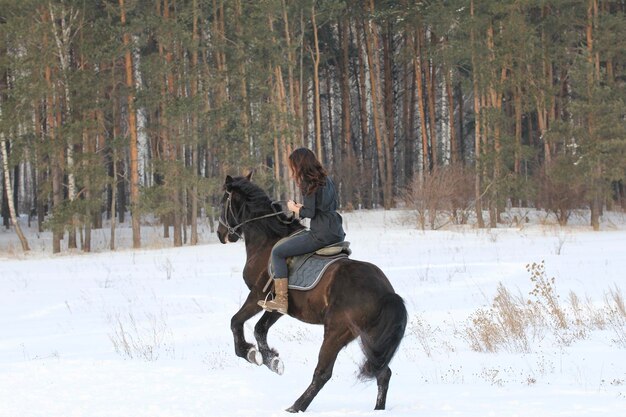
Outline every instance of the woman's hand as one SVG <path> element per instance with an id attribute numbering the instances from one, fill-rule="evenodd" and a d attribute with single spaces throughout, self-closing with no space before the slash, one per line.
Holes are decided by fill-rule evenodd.
<path id="1" fill-rule="evenodd" d="M 302 204 L 295 203 L 293 200 L 289 200 L 287 203 L 287 207 L 288 209 L 296 214 L 296 216 L 299 216 L 299 213 L 301 206 L 302 208 Z"/>

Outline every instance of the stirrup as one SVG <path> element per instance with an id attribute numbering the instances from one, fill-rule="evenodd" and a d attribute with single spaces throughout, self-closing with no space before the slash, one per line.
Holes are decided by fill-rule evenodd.
<path id="1" fill-rule="evenodd" d="M 259 300 L 256 304 L 263 308 L 263 310 L 267 311 L 268 312 L 272 312 L 272 310 L 268 309 L 267 305 L 268 299 L 273 300 L 274 298 L 273 294 L 271 291 L 267 293 L 267 294 L 263 300 Z"/>

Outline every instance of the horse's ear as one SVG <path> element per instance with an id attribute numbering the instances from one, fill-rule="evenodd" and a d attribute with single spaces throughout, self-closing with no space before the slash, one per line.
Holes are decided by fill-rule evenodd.
<path id="1" fill-rule="evenodd" d="M 232 184 L 234 180 L 233 179 L 230 175 L 227 175 L 225 179 L 224 188 L 226 190 L 230 190 Z"/>
<path id="2" fill-rule="evenodd" d="M 252 176 L 254 172 L 254 169 L 252 169 L 246 177 L 247 180 L 250 181 Z"/>

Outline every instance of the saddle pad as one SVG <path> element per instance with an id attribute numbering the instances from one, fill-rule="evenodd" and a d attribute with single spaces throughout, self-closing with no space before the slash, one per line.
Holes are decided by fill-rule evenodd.
<path id="1" fill-rule="evenodd" d="M 328 266 L 340 259 L 347 258 L 347 254 L 343 253 L 334 256 L 310 256 L 302 263 L 298 263 L 295 270 L 293 270 L 291 265 L 289 265 L 289 289 L 305 290 L 309 290 L 315 287 Z"/>

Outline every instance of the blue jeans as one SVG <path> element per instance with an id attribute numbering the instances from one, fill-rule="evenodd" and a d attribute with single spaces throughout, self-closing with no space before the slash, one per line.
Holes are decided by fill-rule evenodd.
<path id="1" fill-rule="evenodd" d="M 271 254 L 274 273 L 275 278 L 288 278 L 288 267 L 286 262 L 286 258 L 301 255 L 315 251 L 327 245 L 314 239 L 311 235 L 309 230 L 307 230 L 284 240 L 273 247 Z"/>

